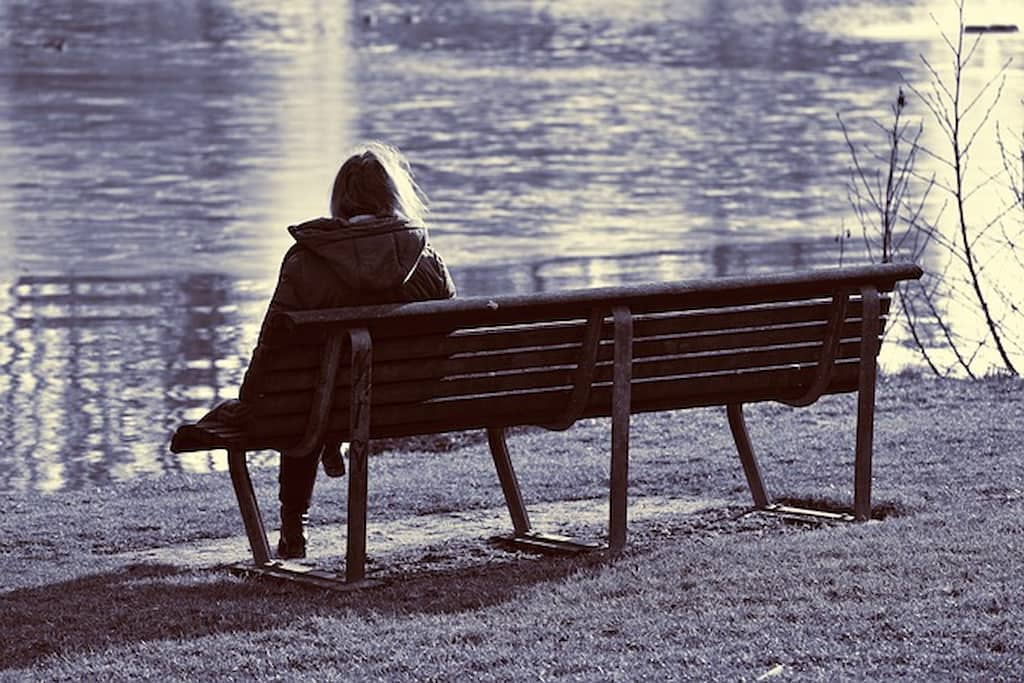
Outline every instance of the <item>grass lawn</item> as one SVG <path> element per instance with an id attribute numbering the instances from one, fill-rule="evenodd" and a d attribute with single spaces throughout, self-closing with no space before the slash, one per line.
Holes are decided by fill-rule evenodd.
<path id="1" fill-rule="evenodd" d="M 494 550 L 479 536 L 458 536 L 387 554 L 369 548 L 380 587 L 346 594 L 241 579 L 178 562 L 127 562 L 125 553 L 241 535 L 227 474 L 176 475 L 63 494 L 6 496 L 0 504 L 0 680 L 196 679 L 429 680 L 1024 680 L 1024 382 L 1006 379 L 965 382 L 901 376 L 882 379 L 878 390 L 874 494 L 878 521 L 808 528 L 761 516 L 741 516 L 750 501 L 722 408 L 634 416 L 630 497 L 726 500 L 693 513 L 661 514 L 631 522 L 628 551 L 616 560 L 537 557 Z M 437 520 L 439 512 L 492 509 L 503 503 L 482 435 L 465 435 L 389 444 L 371 460 L 371 525 L 412 519 Z M 770 492 L 779 497 L 841 505 L 851 501 L 855 397 L 842 395 L 799 410 L 771 404 L 748 408 L 748 421 Z M 563 434 L 522 429 L 509 441 L 526 496 L 532 502 L 601 499 L 606 494 L 608 422 L 583 421 Z M 312 518 L 322 526 L 344 520 L 344 482 L 320 479 Z M 275 468 L 254 471 L 264 513 L 274 512 Z M 328 563 L 337 561 L 344 549 L 318 545 L 314 526 L 310 551 Z M 566 518 L 558 529 L 594 536 L 601 528 Z"/>

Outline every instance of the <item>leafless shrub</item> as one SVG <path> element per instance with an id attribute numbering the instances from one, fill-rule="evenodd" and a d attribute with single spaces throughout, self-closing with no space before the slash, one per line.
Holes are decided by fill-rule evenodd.
<path id="1" fill-rule="evenodd" d="M 929 76 L 927 84 L 920 87 L 904 78 L 906 89 L 927 109 L 929 125 L 937 126 L 942 135 L 942 146 L 932 149 L 921 143 L 925 123 L 906 124 L 903 115 L 908 106 L 902 87 L 892 108 L 892 125 L 872 122 L 885 132 L 885 153 L 865 156 L 863 148 L 859 153 L 843 120 L 839 118 L 853 164 L 848 186 L 850 203 L 861 226 L 869 257 L 876 261 L 909 260 L 922 263 L 927 252 L 926 278 L 901 288 L 901 316 L 925 361 L 936 374 L 946 374 L 956 369 L 973 378 L 991 350 L 1007 374 L 1019 375 L 1012 356 L 1024 352 L 1021 342 L 1024 317 L 1006 283 L 1024 278 L 1024 266 L 1018 248 L 1024 228 L 1020 217 L 1024 212 L 1024 137 L 1018 145 L 1005 143 L 998 124 L 995 136 L 1002 153 L 1001 169 L 972 168 L 971 155 L 980 139 L 991 134 L 989 125 L 1004 88 L 1009 59 L 973 94 L 966 93 L 964 74 L 985 35 L 980 33 L 968 43 L 965 39 L 964 2 L 955 0 L 960 24 L 955 41 L 938 26 L 950 54 L 953 69 L 945 75 L 922 54 L 921 60 Z M 1011 192 L 1005 206 L 982 206 L 978 193 L 995 185 L 1006 185 Z M 994 277 L 989 266 L 1009 254 L 1020 271 L 1014 278 Z M 955 325 L 949 310 L 954 307 L 969 310 L 978 316 L 980 332 L 973 331 L 959 319 Z M 925 156 L 940 172 L 926 177 L 918 171 L 917 161 Z M 944 366 L 935 360 L 934 348 L 948 348 L 954 361 Z M 928 202 L 932 194 L 939 194 L 942 201 Z M 1007 224 L 1017 212 L 1016 228 Z M 981 181 L 972 180 L 981 171 Z"/>

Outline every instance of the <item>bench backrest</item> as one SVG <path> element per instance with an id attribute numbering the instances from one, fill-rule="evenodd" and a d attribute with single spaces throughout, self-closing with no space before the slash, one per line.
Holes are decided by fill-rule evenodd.
<path id="1" fill-rule="evenodd" d="M 634 412 L 767 400 L 793 400 L 818 380 L 820 393 L 848 392 L 857 388 L 863 322 L 861 288 L 873 288 L 881 293 L 880 319 L 884 326 L 895 282 L 922 274 L 914 265 L 888 265 L 807 272 L 800 274 L 605 288 L 520 296 L 463 299 L 277 314 L 267 336 L 273 347 L 260 361 L 264 371 L 255 380 L 256 433 L 268 441 L 289 444 L 304 433 L 325 359 L 325 341 L 348 329 L 365 328 L 372 339 L 371 438 L 525 424 L 564 426 L 576 418 L 610 415 L 614 333 L 611 312 L 617 307 L 632 314 L 632 408 Z M 334 437 L 346 439 L 351 368 L 343 351 L 328 430 Z"/>

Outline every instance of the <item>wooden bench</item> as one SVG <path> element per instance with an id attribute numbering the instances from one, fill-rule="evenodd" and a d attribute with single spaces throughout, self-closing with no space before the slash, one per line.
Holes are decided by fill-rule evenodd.
<path id="1" fill-rule="evenodd" d="M 252 403 L 257 418 L 248 429 L 208 421 L 179 427 L 170 446 L 174 452 L 224 448 L 228 451 L 229 469 L 251 547 L 255 570 L 279 574 L 294 570 L 286 563 L 272 561 L 246 465 L 246 451 L 278 448 L 288 457 L 305 457 L 326 439 L 350 441 L 350 454 L 345 581 L 355 583 L 365 579 L 368 442 L 374 438 L 431 434 L 484 428 L 512 521 L 515 539 L 542 547 L 573 544 L 532 530 L 505 440 L 505 428 L 525 424 L 564 430 L 580 418 L 611 417 L 609 550 L 619 551 L 626 541 L 629 428 L 631 413 L 721 405 L 727 407 L 728 420 L 755 507 L 771 507 L 741 412 L 744 402 L 773 401 L 804 407 L 826 394 L 858 391 L 853 510 L 856 520 L 869 519 L 876 358 L 894 284 L 922 275 L 917 265 L 886 265 L 821 270 L 794 274 L 615 287 L 490 298 L 474 298 L 276 314 L 267 333 L 274 346 L 261 361 L 265 371 L 254 380 Z M 313 578 L 331 579 L 330 573 L 298 569 Z"/>

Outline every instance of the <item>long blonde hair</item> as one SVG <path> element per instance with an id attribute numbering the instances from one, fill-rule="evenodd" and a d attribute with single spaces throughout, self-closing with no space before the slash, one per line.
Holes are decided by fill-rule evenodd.
<path id="1" fill-rule="evenodd" d="M 335 178 L 330 203 L 332 217 L 348 219 L 358 215 L 394 216 L 404 219 L 414 225 L 424 225 L 427 212 L 427 198 L 413 179 L 410 166 L 404 155 L 396 147 L 377 141 L 372 141 L 363 145 L 342 164 Z"/>

